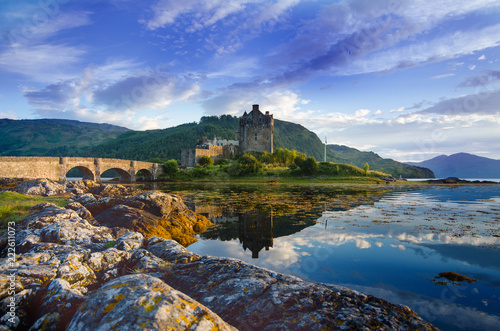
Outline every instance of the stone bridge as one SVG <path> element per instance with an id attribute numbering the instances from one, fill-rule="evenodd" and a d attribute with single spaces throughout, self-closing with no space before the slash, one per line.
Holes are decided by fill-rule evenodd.
<path id="1" fill-rule="evenodd" d="M 140 171 L 145 180 L 155 180 L 163 171 L 163 167 L 155 163 L 117 159 L 101 158 L 71 157 L 0 157 L 0 177 L 9 178 L 21 178 L 30 179 L 45 178 L 57 181 L 65 181 L 67 172 L 73 168 L 79 169 L 83 174 L 83 179 L 94 180 L 92 181 L 101 182 L 101 174 L 107 170 L 113 169 L 120 174 L 120 183 L 132 183 L 136 181 L 136 174 Z"/>

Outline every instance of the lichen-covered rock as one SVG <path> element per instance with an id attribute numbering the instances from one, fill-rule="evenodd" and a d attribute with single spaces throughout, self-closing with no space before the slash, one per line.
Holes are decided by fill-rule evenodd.
<path id="1" fill-rule="evenodd" d="M 164 280 L 171 286 L 201 302 L 214 311 L 226 321 L 240 329 L 281 330 L 360 329 L 364 328 L 410 330 L 415 329 L 436 330 L 431 324 L 427 323 L 406 307 L 391 304 L 375 297 L 336 287 L 302 281 L 298 278 L 281 274 L 247 264 L 234 259 L 207 257 L 203 257 L 200 261 L 174 265 L 171 272 L 165 274 Z"/>
<path id="2" fill-rule="evenodd" d="M 95 331 L 116 329 L 129 330 L 165 330 L 169 329 L 180 330 L 234 330 L 230 326 L 210 310 L 186 295 L 173 289 L 159 279 L 148 275 L 139 274 L 123 276 L 110 281 L 83 302 L 68 326 L 68 330 L 90 330 Z"/>
<path id="3" fill-rule="evenodd" d="M 84 194 L 79 194 L 72 197 L 71 198 L 72 201 L 77 202 L 83 205 L 84 206 L 90 203 L 96 202 L 97 200 L 97 198 L 91 193 L 86 193 Z"/>
<path id="4" fill-rule="evenodd" d="M 48 179 L 37 179 L 33 180 L 19 184 L 14 189 L 14 191 L 22 194 L 29 195 L 48 196 L 61 195 L 65 193 L 66 191 L 66 186 Z"/>
<path id="5" fill-rule="evenodd" d="M 81 218 L 85 219 L 90 222 L 93 222 L 94 220 L 92 213 L 80 203 L 78 202 L 72 202 L 65 206 L 66 209 L 70 209 L 75 211 Z"/>
<path id="6" fill-rule="evenodd" d="M 49 285 L 47 291 L 41 300 L 40 304 L 37 308 L 37 315 L 40 316 L 34 324 L 32 329 L 43 329 L 47 330 L 51 329 L 56 330 L 62 330 L 66 328 L 80 304 L 84 301 L 85 297 L 83 293 L 77 289 L 71 287 L 71 285 L 64 279 L 56 278 Z"/>
<path id="7" fill-rule="evenodd" d="M 114 239 L 111 229 L 104 227 L 96 227 L 90 224 L 87 220 L 83 219 L 73 210 L 57 207 L 47 207 L 28 216 L 19 226 L 21 230 L 16 233 L 16 242 L 19 253 L 26 252 L 35 242 L 48 242 L 64 244 L 69 243 L 89 244 L 100 242 L 105 242 Z"/>
<path id="8" fill-rule="evenodd" d="M 135 249 L 132 255 L 128 262 L 127 268 L 130 273 L 147 273 L 166 272 L 170 271 L 172 267 L 171 263 L 169 263 L 157 257 L 151 253 L 144 249 Z"/>
<path id="9" fill-rule="evenodd" d="M 113 247 L 101 252 L 95 252 L 91 253 L 89 257 L 84 261 L 87 266 L 94 272 L 99 282 L 104 282 L 116 277 L 124 274 L 128 272 L 128 261 L 131 255 L 129 252 L 117 249 Z"/>
<path id="10" fill-rule="evenodd" d="M 144 242 L 144 237 L 141 233 L 137 232 L 127 232 L 119 237 L 116 241 L 115 245 L 117 249 L 122 250 L 128 251 L 134 249 L 142 247 Z"/>
<path id="11" fill-rule="evenodd" d="M 185 263 L 200 260 L 201 256 L 197 254 L 191 252 L 173 240 L 169 240 L 161 238 L 156 237 L 152 237 L 147 240 L 146 245 L 147 245 L 146 249 L 153 254 L 159 258 L 165 261 L 173 263 Z"/>
<path id="12" fill-rule="evenodd" d="M 27 253 L 18 256 L 14 266 L 6 259 L 0 263 L 0 272 L 8 277 L 1 279 L 6 280 L 11 279 L 6 275 L 15 275 L 13 281 L 15 284 L 16 290 L 20 290 L 31 285 L 37 285 L 42 286 L 46 285 L 56 277 L 58 268 L 58 260 L 55 260 L 53 255 L 48 253 Z M 2 291 L 1 294 L 0 299 L 7 295 L 7 291 Z"/>
<path id="13" fill-rule="evenodd" d="M 174 210 L 182 211 L 188 209 L 179 197 L 171 195 L 158 191 L 145 191 L 128 198 L 124 203 L 125 204 L 131 207 L 146 211 L 154 215 L 164 218 L 168 218 L 169 214 Z"/>

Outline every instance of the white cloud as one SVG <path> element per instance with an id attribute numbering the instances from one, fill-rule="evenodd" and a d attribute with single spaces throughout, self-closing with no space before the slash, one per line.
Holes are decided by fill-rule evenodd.
<path id="1" fill-rule="evenodd" d="M 120 61 L 113 63 L 108 63 L 102 66 L 88 66 L 79 77 L 70 79 L 38 89 L 22 86 L 21 90 L 24 96 L 40 116 L 57 118 L 67 117 L 94 122 L 108 122 L 122 125 L 130 123 L 135 127 L 141 129 L 160 128 L 162 115 L 150 112 L 145 116 L 145 111 L 157 110 L 163 111 L 170 106 L 172 102 L 183 102 L 192 101 L 200 92 L 200 83 L 190 75 L 179 75 L 167 74 L 161 71 L 153 71 L 146 69 L 130 69 L 139 65 L 131 61 Z"/>
<path id="2" fill-rule="evenodd" d="M 70 46 L 66 44 L 48 43 L 46 40 L 57 35 L 62 31 L 90 24 L 89 12 L 67 13 L 60 13 L 56 10 L 53 16 L 43 16 L 47 19 L 36 25 L 32 20 L 27 19 L 14 21 L 12 29 L 6 33 L 5 39 L 9 44 L 0 51 L 0 70 L 7 72 L 16 73 L 40 82 L 48 82 L 68 79 L 72 76 L 67 71 L 82 60 L 83 55 L 87 53 L 85 47 Z"/>
<path id="3" fill-rule="evenodd" d="M 355 112 L 355 117 L 363 117 L 370 113 L 370 110 L 366 109 L 360 109 Z"/>
<path id="4" fill-rule="evenodd" d="M 486 57 L 484 54 L 480 56 L 477 60 L 485 60 L 486 58 Z"/>
<path id="5" fill-rule="evenodd" d="M 390 110 L 389 112 L 392 113 L 399 113 L 404 111 L 405 109 L 405 107 L 398 107 L 400 108 Z"/>
<path id="6" fill-rule="evenodd" d="M 86 51 L 72 46 L 60 45 L 44 44 L 33 46 L 13 46 L 9 47 L 0 53 L 0 70 L 7 72 L 16 73 L 30 78 L 36 81 L 43 82 L 47 82 L 70 78 L 73 75 L 63 72 L 67 69 L 80 62 Z"/>
<path id="7" fill-rule="evenodd" d="M 359 59 L 355 59 L 348 65 L 342 68 L 338 69 L 337 73 L 343 75 L 349 75 L 401 69 L 416 66 L 422 64 L 450 59 L 463 55 L 470 54 L 474 52 L 498 45 L 500 42 L 500 24 L 477 30 L 457 31 L 449 35 L 445 35 L 434 39 L 412 43 L 406 46 L 396 47 L 375 52 Z"/>
<path id="8" fill-rule="evenodd" d="M 430 78 L 433 79 L 439 79 L 451 77 L 455 76 L 455 74 L 453 73 L 446 73 L 448 74 L 437 75 Z"/>

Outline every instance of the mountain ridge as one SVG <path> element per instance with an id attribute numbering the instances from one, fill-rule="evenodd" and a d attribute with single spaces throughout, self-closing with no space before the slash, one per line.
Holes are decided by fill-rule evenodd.
<path id="1" fill-rule="evenodd" d="M 420 162 L 408 162 L 407 164 L 424 167 L 431 169 L 437 177 L 442 178 L 450 177 L 469 178 L 476 178 L 480 179 L 491 178 L 500 178 L 500 160 L 497 160 L 467 153 L 456 153 L 451 155 L 440 155 L 431 159 Z"/>
<path id="2" fill-rule="evenodd" d="M 204 116 L 197 122 L 185 123 L 171 128 L 142 131 L 136 131 L 114 125 L 56 119 L 24 120 L 0 120 L 0 135 L 12 143 L 0 145 L 0 156 L 69 156 L 106 157 L 150 161 L 156 158 L 162 160 L 175 159 L 180 160 L 180 151 L 184 148 L 193 148 L 202 136 L 212 137 L 216 136 L 222 139 L 235 139 L 235 133 L 239 126 L 239 117 L 228 115 Z M 329 144 L 327 150 L 327 161 L 352 164 L 362 168 L 367 161 L 371 169 L 409 178 L 433 178 L 434 174 L 430 170 L 402 163 L 389 159 L 384 159 L 372 152 L 362 152 L 351 147 Z M 274 149 L 281 148 L 293 149 L 313 157 L 320 161 L 324 159 L 324 145 L 317 135 L 300 124 L 275 119 L 274 142 Z M 24 138 L 23 144 L 11 144 L 20 136 Z M 36 123 L 40 124 L 37 128 Z"/>

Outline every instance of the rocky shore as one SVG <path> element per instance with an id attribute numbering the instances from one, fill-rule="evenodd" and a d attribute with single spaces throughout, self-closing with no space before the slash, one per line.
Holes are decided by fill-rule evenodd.
<path id="1" fill-rule="evenodd" d="M 28 194 L 50 195 L 54 192 L 71 195 L 69 204 L 63 208 L 48 204 L 33 206 L 33 212 L 20 223 L 12 226 L 0 235 L 2 253 L 0 261 L 0 330 L 214 330 L 290 330 L 359 329 L 436 330 L 432 325 L 424 321 L 407 307 L 391 304 L 381 299 L 334 285 L 312 283 L 293 277 L 250 265 L 235 259 L 200 256 L 190 252 L 184 247 L 195 241 L 194 236 L 211 225 L 207 219 L 189 210 L 179 197 L 156 191 L 139 192 L 131 188 L 118 185 L 97 185 L 91 182 L 59 183 L 40 180 L 13 189 Z M 15 262 L 11 257 L 15 250 Z"/>

